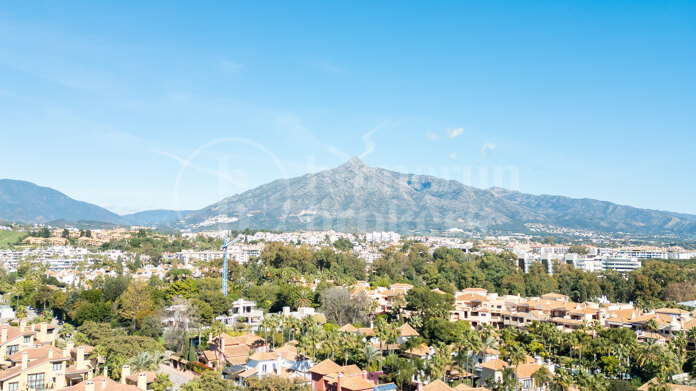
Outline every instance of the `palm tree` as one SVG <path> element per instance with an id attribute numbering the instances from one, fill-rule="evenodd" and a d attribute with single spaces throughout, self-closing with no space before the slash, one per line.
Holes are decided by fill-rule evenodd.
<path id="1" fill-rule="evenodd" d="M 478 327 L 478 331 L 481 339 L 483 340 L 487 340 L 496 336 L 497 336 L 497 332 L 493 326 L 489 324 L 480 324 Z"/>
<path id="2" fill-rule="evenodd" d="M 663 348 L 652 339 L 649 339 L 646 343 L 641 346 L 638 352 L 637 357 L 637 364 L 643 367 L 649 365 L 649 364 L 658 360 L 662 353 Z"/>
<path id="3" fill-rule="evenodd" d="M 696 342 L 696 327 L 692 327 L 688 332 L 687 334 L 687 338 L 692 341 L 695 342 Z"/>
<path id="4" fill-rule="evenodd" d="M 554 388 L 560 391 L 569 391 L 572 385 L 574 385 L 574 381 L 571 375 L 566 370 L 562 368 L 558 368 L 555 373 L 553 380 Z"/>
<path id="5" fill-rule="evenodd" d="M 427 363 L 427 372 L 431 381 L 437 379 L 444 378 L 446 371 L 447 366 L 451 364 L 452 358 L 450 348 L 444 345 L 443 345 L 438 348 L 436 352 Z"/>
<path id="6" fill-rule="evenodd" d="M 259 326 L 264 329 L 263 330 L 264 334 L 264 339 L 268 340 L 268 333 L 267 331 L 272 321 L 268 315 L 263 317 L 260 321 Z"/>
<path id="7" fill-rule="evenodd" d="M 381 353 L 375 346 L 370 343 L 366 343 L 364 347 L 362 352 L 366 362 L 368 370 L 371 370 L 373 361 L 379 361 L 381 357 Z"/>
<path id="8" fill-rule="evenodd" d="M 414 329 L 419 330 L 420 330 L 423 325 L 423 321 L 421 317 L 419 315 L 415 314 L 409 318 L 408 322 Z"/>
<path id="9" fill-rule="evenodd" d="M 59 332 L 59 337 L 66 341 L 71 338 L 75 331 L 75 327 L 72 325 L 68 323 L 64 323 L 61 327 L 61 328 Z"/>
<path id="10" fill-rule="evenodd" d="M 686 355 L 685 349 L 687 345 L 688 341 L 686 335 L 683 331 L 674 331 L 672 338 L 668 345 L 669 349 L 674 353 L 679 360 L 680 367 L 682 366 L 685 360 L 685 353 Z"/>
<path id="11" fill-rule="evenodd" d="M 473 373 L 473 363 L 469 367 L 469 358 L 473 359 L 473 353 L 480 350 L 481 341 L 477 333 L 475 333 L 473 329 L 465 329 L 465 331 L 457 336 L 457 338 L 454 343 L 457 350 L 458 361 L 465 363 L 465 369 Z M 467 355 L 463 357 L 464 353 Z"/>
<path id="12" fill-rule="evenodd" d="M 374 330 L 375 336 L 379 339 L 380 345 L 380 350 L 383 350 L 385 342 L 388 344 L 388 339 L 390 339 L 392 334 L 393 325 L 389 323 L 382 317 L 378 317 L 374 325 Z"/>
<path id="13" fill-rule="evenodd" d="M 338 332 L 335 330 L 332 330 L 325 332 L 326 336 L 322 343 L 322 347 L 326 352 L 326 356 L 330 356 L 332 360 L 334 360 L 336 351 L 341 347 L 339 336 Z"/>
<path id="14" fill-rule="evenodd" d="M 320 342 L 324 339 L 325 335 L 324 330 L 320 327 L 315 324 L 304 331 L 300 339 L 300 345 L 307 353 L 311 352 L 312 361 L 316 358 L 316 349 Z"/>
<path id="15" fill-rule="evenodd" d="M 226 328 L 224 324 L 220 321 L 219 320 L 215 320 L 211 325 L 211 337 L 214 339 L 218 338 L 221 335 L 226 332 Z"/>
<path id="16" fill-rule="evenodd" d="M 650 331 L 655 332 L 659 329 L 659 325 L 655 318 L 652 318 L 646 322 L 645 327 Z"/>
<path id="17" fill-rule="evenodd" d="M 543 390 L 547 390 L 549 384 L 553 378 L 553 376 L 547 368 L 542 366 L 536 372 L 532 374 L 532 378 L 536 387 L 540 387 Z"/>
<path id="18" fill-rule="evenodd" d="M 608 381 L 603 376 L 599 375 L 593 375 L 588 372 L 584 370 L 579 370 L 575 375 L 576 383 L 580 389 L 584 390 L 593 391 L 603 391 L 608 389 Z"/>
<path id="19" fill-rule="evenodd" d="M 303 289 L 298 292 L 298 296 L 296 300 L 296 307 L 308 307 L 311 305 L 312 301 L 312 291 L 311 291 L 307 289 Z"/>
<path id="20" fill-rule="evenodd" d="M 286 324 L 289 330 L 289 335 L 288 339 L 291 340 L 296 338 L 297 333 L 300 329 L 300 320 L 295 317 L 290 316 L 285 319 L 284 324 Z"/>
<path id="21" fill-rule="evenodd" d="M 279 315 L 272 314 L 268 316 L 264 319 L 267 319 L 267 324 L 268 328 L 272 331 L 271 338 L 272 342 L 271 345 L 271 349 L 274 349 L 276 340 L 277 329 L 280 325 L 280 320 L 278 316 Z"/>
<path id="22" fill-rule="evenodd" d="M 526 361 L 526 352 L 519 344 L 515 343 L 508 346 L 506 346 L 507 353 L 507 357 L 511 365 L 515 367 L 515 372 L 516 384 L 515 388 L 518 388 L 519 384 L 519 365 Z"/>
<path id="23" fill-rule="evenodd" d="M 131 368 L 134 372 L 149 371 L 153 371 L 157 369 L 160 363 L 162 363 L 165 361 L 164 356 L 161 352 L 141 352 L 130 360 L 130 364 Z"/>
<path id="24" fill-rule="evenodd" d="M 401 359 L 397 361 L 396 370 L 396 375 L 395 382 L 401 389 L 403 391 L 405 385 L 410 383 L 413 377 L 417 372 L 416 365 L 411 360 L 407 359 Z"/>

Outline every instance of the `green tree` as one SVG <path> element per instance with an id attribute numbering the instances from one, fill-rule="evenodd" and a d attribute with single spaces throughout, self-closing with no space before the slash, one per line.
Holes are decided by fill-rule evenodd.
<path id="1" fill-rule="evenodd" d="M 153 308 L 153 303 L 150 293 L 150 289 L 146 283 L 142 281 L 132 281 L 126 290 L 120 298 L 120 315 L 126 319 L 131 320 L 133 329 L 136 329 L 136 324 L 146 316 L 150 315 Z"/>
<path id="2" fill-rule="evenodd" d="M 421 316 L 426 319 L 434 317 L 444 318 L 448 316 L 449 312 L 454 309 L 454 299 L 453 295 L 434 292 L 425 287 L 414 287 L 413 289 L 409 290 L 406 296 L 407 305 L 407 309 L 417 312 Z"/>
<path id="3" fill-rule="evenodd" d="M 173 384 L 168 375 L 164 373 L 158 373 L 154 381 L 150 386 L 153 391 L 165 391 L 171 388 Z"/>

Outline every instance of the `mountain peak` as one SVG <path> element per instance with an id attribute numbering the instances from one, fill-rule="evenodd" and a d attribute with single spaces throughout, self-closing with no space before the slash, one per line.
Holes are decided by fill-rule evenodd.
<path id="1" fill-rule="evenodd" d="M 367 167 L 362 161 L 361 159 L 357 157 L 353 157 L 345 163 L 338 168 L 357 169 L 362 169 L 366 167 Z"/>

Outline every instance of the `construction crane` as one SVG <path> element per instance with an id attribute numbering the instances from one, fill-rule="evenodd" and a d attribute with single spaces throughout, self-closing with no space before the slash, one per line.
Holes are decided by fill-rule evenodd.
<path id="1" fill-rule="evenodd" d="M 228 246 L 236 243 L 241 240 L 241 236 L 239 236 L 228 243 L 228 237 L 225 237 L 222 249 L 224 251 L 223 256 L 222 285 L 222 292 L 224 296 L 227 296 L 228 286 Z"/>

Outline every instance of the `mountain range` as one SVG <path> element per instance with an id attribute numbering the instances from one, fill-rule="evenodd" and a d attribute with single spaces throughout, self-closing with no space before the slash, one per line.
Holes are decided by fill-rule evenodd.
<path id="1" fill-rule="evenodd" d="M 526 232 L 531 224 L 613 233 L 617 232 L 652 235 L 689 236 L 696 235 L 696 215 L 636 208 L 603 201 L 544 195 L 532 195 L 499 188 L 479 189 L 458 182 L 425 175 L 405 174 L 365 165 L 361 160 L 354 158 L 339 167 L 290 179 L 280 179 L 222 200 L 203 209 L 192 211 L 155 210 L 120 216 L 98 206 L 75 200 L 55 190 L 20 181 L 0 180 L 0 219 L 25 222 L 48 222 L 60 219 L 74 221 L 87 220 L 121 224 L 164 226 L 171 228 L 220 229 L 320 230 L 327 229 L 351 231 L 391 230 L 401 232 L 422 232 L 452 230 L 491 230 L 513 232 Z"/>

